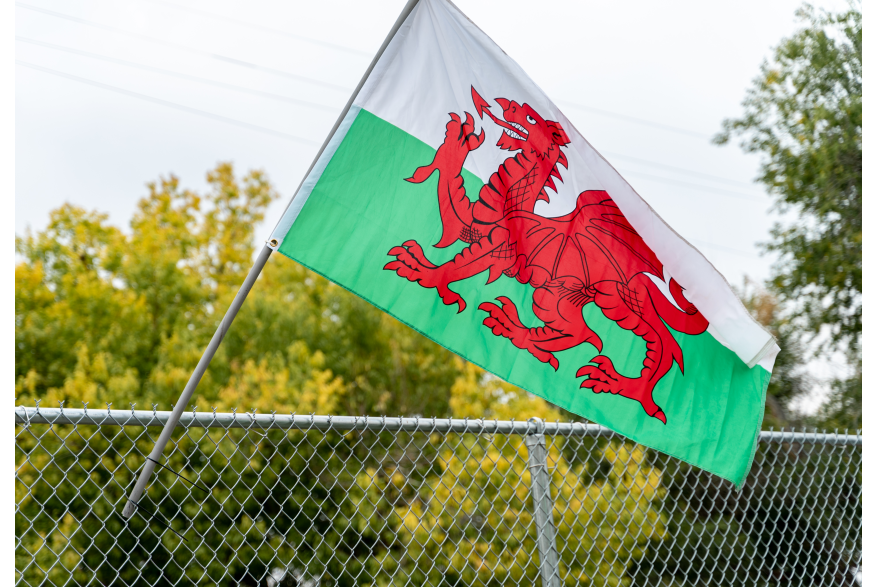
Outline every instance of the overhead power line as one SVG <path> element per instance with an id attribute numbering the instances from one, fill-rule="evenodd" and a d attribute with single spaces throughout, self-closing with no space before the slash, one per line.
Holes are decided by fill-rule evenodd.
<path id="1" fill-rule="evenodd" d="M 634 171 L 625 171 L 622 173 L 627 176 L 639 177 L 653 181 L 661 182 L 686 187 L 703 191 L 707 191 L 735 198 L 764 203 L 769 202 L 765 197 L 734 192 L 700 184 L 692 183 Z"/>
<path id="2" fill-rule="evenodd" d="M 350 88 L 291 73 L 163 40 L 50 10 L 36 7 L 17 1 L 17 6 L 74 22 L 200 55 L 237 65 L 349 93 Z M 120 64 L 231 90 L 335 112 L 336 108 L 267 92 L 250 89 L 235 85 L 100 55 L 93 53 L 25 38 L 16 37 L 24 42 Z M 626 175 L 717 193 L 735 198 L 761 202 L 765 201 L 763 196 L 740 193 L 640 172 L 628 171 Z M 675 173 L 681 173 L 721 182 L 747 185 L 741 182 L 620 154 L 611 154 L 610 156 L 633 161 L 646 165 L 667 169 Z M 686 130 L 565 101 L 560 101 L 575 107 L 667 130 L 706 137 Z M 106 89 L 113 89 L 170 106 L 186 109 L 255 130 L 258 126 L 198 110 L 108 85 Z M 57 74 L 95 85 L 101 83 L 59 72 Z M 271 134 L 278 136 L 278 131 L 265 128 Z M 152 2 L 164 3 L 159 0 L 145 0 Z M 25 65 L 36 68 L 41 66 Z"/>
<path id="3" fill-rule="evenodd" d="M 183 111 L 255 131 L 269 134 L 273 136 L 308 145 L 317 146 L 317 142 L 279 131 L 190 107 L 106 84 L 19 60 L 15 60 L 17 64 L 29 68 L 103 89 Z M 696 239 L 688 239 L 700 245 L 730 253 L 755 258 L 761 257 L 757 254 Z"/>
<path id="4" fill-rule="evenodd" d="M 304 138 L 265 127 L 245 122 L 176 103 L 92 80 L 19 60 L 16 60 L 16 64 L 53 75 L 93 86 L 102 89 L 118 93 L 182 111 L 241 127 L 310 146 L 320 146 L 319 142 Z"/>
<path id="5" fill-rule="evenodd" d="M 16 61 L 21 65 L 105 89 L 136 97 L 171 107 L 213 118 L 228 123 L 286 138 L 312 144 L 316 143 L 264 127 L 167 101 L 81 77 L 21 61 Z M 295 99 L 240 87 L 233 85 L 152 67 L 103 56 L 87 52 L 23 38 L 15 37 L 19 40 L 25 42 L 130 66 L 234 90 L 291 102 L 335 112 L 337 109 Z M 740 199 L 763 202 L 765 198 L 728 191 L 716 188 L 633 171 L 623 171 L 626 176 L 641 177 L 645 179 L 711 192 Z"/>
<path id="6" fill-rule="evenodd" d="M 280 131 L 231 118 L 129 90 L 106 84 L 78 76 L 19 60 L 15 60 L 17 64 L 45 73 L 57 76 L 146 101 L 244 128 L 303 144 L 317 146 L 318 142 Z M 654 180 L 683 185 L 706 191 L 714 191 L 721 194 L 740 198 L 753 199 L 747 196 L 696 184 L 681 182 L 634 172 L 625 172 L 625 175 L 639 175 Z M 751 253 L 707 243 L 702 243 L 706 246 L 713 246 L 737 254 L 751 255 Z"/>
<path id="7" fill-rule="evenodd" d="M 129 31 L 113 26 L 100 23 L 58 12 L 37 7 L 16 1 L 16 6 L 73 22 L 128 36 L 149 42 L 174 48 L 178 50 L 207 57 L 227 63 L 271 74 L 321 86 L 331 89 L 348 93 L 352 90 L 346 86 L 320 81 L 312 78 L 234 58 L 202 50 L 192 48 L 184 45 Z"/>
<path id="8" fill-rule="evenodd" d="M 717 182 L 746 187 L 753 187 L 752 183 L 738 181 L 726 178 L 703 173 L 688 169 L 651 161 L 622 154 L 603 151 L 602 154 L 615 158 L 624 159 L 649 166 L 668 170 L 672 172 L 695 176 Z"/>
<path id="9" fill-rule="evenodd" d="M 251 29 L 275 34 L 314 44 L 360 56 L 368 57 L 372 57 L 374 54 L 329 42 L 313 39 L 271 27 L 239 20 L 234 18 L 203 10 L 188 7 L 162 0 L 144 0 L 144 1 L 163 6 L 190 13 L 208 17 L 213 19 L 228 22 Z"/>
<path id="10" fill-rule="evenodd" d="M 702 139 L 710 140 L 711 136 L 706 134 L 679 127 L 659 123 L 636 117 L 597 108 L 580 104 L 566 100 L 554 100 L 559 104 L 565 104 L 571 107 L 599 114 L 605 116 L 611 117 L 663 130 L 686 135 Z"/>
<path id="11" fill-rule="evenodd" d="M 17 6 L 73 22 L 128 36 L 142 40 L 175 48 L 179 50 L 204 56 L 221 61 L 271 74 L 294 79 L 349 93 L 352 88 L 326 82 L 238 59 L 194 48 L 104 24 L 62 13 L 29 5 L 23 2 L 16 1 Z M 655 122 L 577 103 L 566 100 L 555 100 L 559 104 L 565 104 L 571 107 L 658 129 L 682 134 L 698 138 L 709 140 L 712 136 L 682 128 Z"/>
<path id="12" fill-rule="evenodd" d="M 35 45 L 82 56 L 152 72 L 174 77 L 203 84 L 285 102 L 323 110 L 337 114 L 341 107 L 334 107 L 267 92 L 252 89 L 236 85 L 146 65 L 106 56 L 90 52 L 44 42 L 19 36 L 15 40 Z"/>

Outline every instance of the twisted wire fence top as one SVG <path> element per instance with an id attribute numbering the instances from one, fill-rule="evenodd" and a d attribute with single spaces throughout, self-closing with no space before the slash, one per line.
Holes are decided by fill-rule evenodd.
<path id="1" fill-rule="evenodd" d="M 527 435 L 539 432 L 553 436 L 621 437 L 617 433 L 601 425 L 582 422 L 543 422 L 539 419 L 519 420 L 472 419 L 370 416 L 332 416 L 308 414 L 259 414 L 252 412 L 198 412 L 194 410 L 182 414 L 178 427 L 186 428 L 237 428 L 261 430 L 277 429 L 292 430 L 367 430 L 420 432 Z M 29 407 L 20 406 L 15 409 L 16 424 L 79 424 L 129 426 L 164 426 L 170 417 L 171 411 L 126 410 Z M 760 431 L 759 442 L 788 442 L 862 446 L 861 430 L 851 434 L 845 432 L 790 430 Z"/>
<path id="2" fill-rule="evenodd" d="M 129 524 L 119 516 L 131 484 L 170 412 L 131 410 L 16 407 L 16 583 L 24 585 L 166 585 L 211 584 L 280 585 L 540 585 L 545 533 L 536 522 L 533 471 L 547 471 L 547 505 L 554 538 L 557 577 L 563 585 L 860 585 L 861 551 L 861 434 L 791 431 L 763 432 L 751 474 L 741 491 L 704 471 L 633 443 L 596 424 L 466 419 L 359 417 L 202 412 L 187 412 L 181 420 L 160 470 Z M 525 440 L 533 435 L 545 435 L 539 463 Z"/>

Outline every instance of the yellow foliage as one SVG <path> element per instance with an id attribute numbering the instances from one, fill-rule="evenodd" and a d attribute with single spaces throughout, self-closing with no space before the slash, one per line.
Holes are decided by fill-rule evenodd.
<path id="1" fill-rule="evenodd" d="M 288 354 L 306 358 L 305 368 L 292 371 L 280 356 L 270 355 L 259 360 L 249 359 L 231 378 L 228 384 L 220 391 L 218 405 L 222 409 L 228 410 L 240 406 L 261 412 L 334 414 L 347 387 L 340 377 L 334 376 L 330 369 L 323 369 L 325 358 L 319 350 L 310 356 L 305 345 L 300 341 L 291 345 Z"/>
<path id="2" fill-rule="evenodd" d="M 516 419 L 520 420 L 537 417 L 547 421 L 553 421 L 560 418 L 560 412 L 550 404 L 542 399 L 513 386 L 486 372 L 478 366 L 455 357 L 455 364 L 460 374 L 451 388 L 450 401 L 451 412 L 457 417 L 466 417 L 505 420 Z"/>
<path id="3" fill-rule="evenodd" d="M 78 406 L 128 408 L 128 402 L 168 409 L 176 400 L 249 268 L 254 252 L 254 229 L 276 194 L 261 171 L 235 178 L 231 165 L 222 163 L 209 173 L 207 193 L 184 190 L 175 176 L 149 183 L 126 232 L 109 225 L 107 215 L 67 205 L 53 211 L 46 230 L 16 240 L 16 398 L 23 404 Z M 212 517 L 210 523 L 224 525 L 222 550 L 227 556 L 266 541 L 292 561 L 295 525 L 266 539 L 267 523 L 258 513 L 267 502 L 295 509 L 318 521 L 300 537 L 327 558 L 336 544 L 313 533 L 356 535 L 359 545 L 376 545 L 349 560 L 372 569 L 379 582 L 395 568 L 413 584 L 434 584 L 448 574 L 467 584 L 535 584 L 532 561 L 535 550 L 527 450 L 522 437 L 430 436 L 424 446 L 412 447 L 417 465 L 385 460 L 362 472 L 341 447 L 363 450 L 355 431 L 344 435 L 272 431 L 244 450 L 233 442 L 236 431 L 211 431 L 185 441 L 200 442 L 209 462 L 201 472 L 221 477 L 213 487 L 223 498 L 214 500 L 228 515 Z M 460 359 L 389 316 L 301 266 L 275 255 L 265 268 L 197 389 L 196 408 L 284 413 L 432 415 L 506 420 L 536 417 L 551 421 L 562 417 L 558 409 Z M 557 506 L 554 515 L 560 538 L 571 547 L 563 551 L 564 576 L 575 582 L 605 584 L 640 555 L 650 539 L 663 533 L 663 522 L 651 502 L 660 497 L 660 471 L 646 466 L 642 452 L 620 444 L 591 450 L 609 472 L 604 478 L 565 460 L 562 439 L 552 439 L 547 448 Z M 73 492 L 92 492 L 92 507 L 111 509 L 116 497 L 100 496 L 103 472 L 128 470 L 120 465 L 130 452 L 109 448 L 127 440 L 96 436 L 87 440 L 71 436 L 70 443 L 104 443 L 91 470 L 59 469 L 47 452 L 36 451 L 17 467 L 19 516 L 63 515 Z M 37 552 L 37 563 L 49 569 L 52 549 L 72 544 L 47 581 L 33 565 L 25 581 L 65 584 L 93 539 L 67 517 L 50 537 L 28 533 L 19 550 Z M 41 478 L 51 478 L 64 498 L 41 504 L 26 490 Z M 634 519 L 646 532 L 635 537 L 626 533 L 625 521 Z M 169 553 L 179 543 L 175 534 L 166 531 L 161 537 Z M 204 515 L 201 504 L 188 501 L 182 507 L 193 517 Z M 330 529 L 323 527 L 318 514 L 335 505 Z M 328 479 L 336 480 L 330 500 L 317 495 Z M 271 480 L 287 465 L 299 478 Z M 598 556 L 606 548 L 617 554 L 598 568 Z M 212 555 L 199 562 L 209 566 L 224 563 Z M 104 549 L 106 553 L 123 553 L 114 542 Z M 240 516 L 243 503 L 260 503 Z M 102 580 L 117 581 L 108 566 Z M 180 567 L 197 574 L 199 564 Z M 36 441 L 23 434 L 19 443 Z"/>

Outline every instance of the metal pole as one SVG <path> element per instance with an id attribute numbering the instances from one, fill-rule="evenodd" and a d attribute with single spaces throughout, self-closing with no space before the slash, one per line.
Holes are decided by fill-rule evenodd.
<path id="1" fill-rule="evenodd" d="M 544 431 L 544 422 L 538 418 L 534 418 L 530 421 L 536 424 L 536 429 L 534 433 L 528 434 L 525 438 L 525 443 L 528 449 L 528 458 L 531 477 L 531 487 L 537 535 L 537 545 L 540 557 L 540 573 L 543 587 L 560 587 L 560 581 L 554 523 L 552 515 L 553 506 L 550 493 L 550 477 L 548 473 L 547 452 Z"/>
<path id="2" fill-rule="evenodd" d="M 160 461 L 165 447 L 174 429 L 200 380 L 253 284 L 260 273 L 272 251 L 279 243 L 273 242 L 264 247 L 223 319 L 216 333 L 202 356 L 154 447 L 143 467 L 133 490 L 123 511 L 123 518 L 130 518 L 136 510 L 136 506 L 156 465 Z M 392 39 L 419 0 L 408 0 L 402 11 L 348 101 L 345 107 L 324 142 L 287 207 L 289 206 L 349 110 L 355 98 Z"/>
<path id="3" fill-rule="evenodd" d="M 272 252 L 271 248 L 266 244 L 263 248 L 203 354 L 182 393 L 142 469 L 135 486 L 122 513 L 124 518 L 130 518 L 133 514 L 144 490 L 155 467 L 161 460 L 164 449 L 170 438 L 182 414 L 208 366 L 252 287 L 265 265 Z"/>

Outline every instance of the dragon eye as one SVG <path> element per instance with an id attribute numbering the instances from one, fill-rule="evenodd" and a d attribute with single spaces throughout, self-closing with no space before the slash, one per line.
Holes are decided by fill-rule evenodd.
<path id="1" fill-rule="evenodd" d="M 532 124 L 536 124 L 536 120 L 529 115 L 528 114 L 526 118 L 528 123 Z"/>

